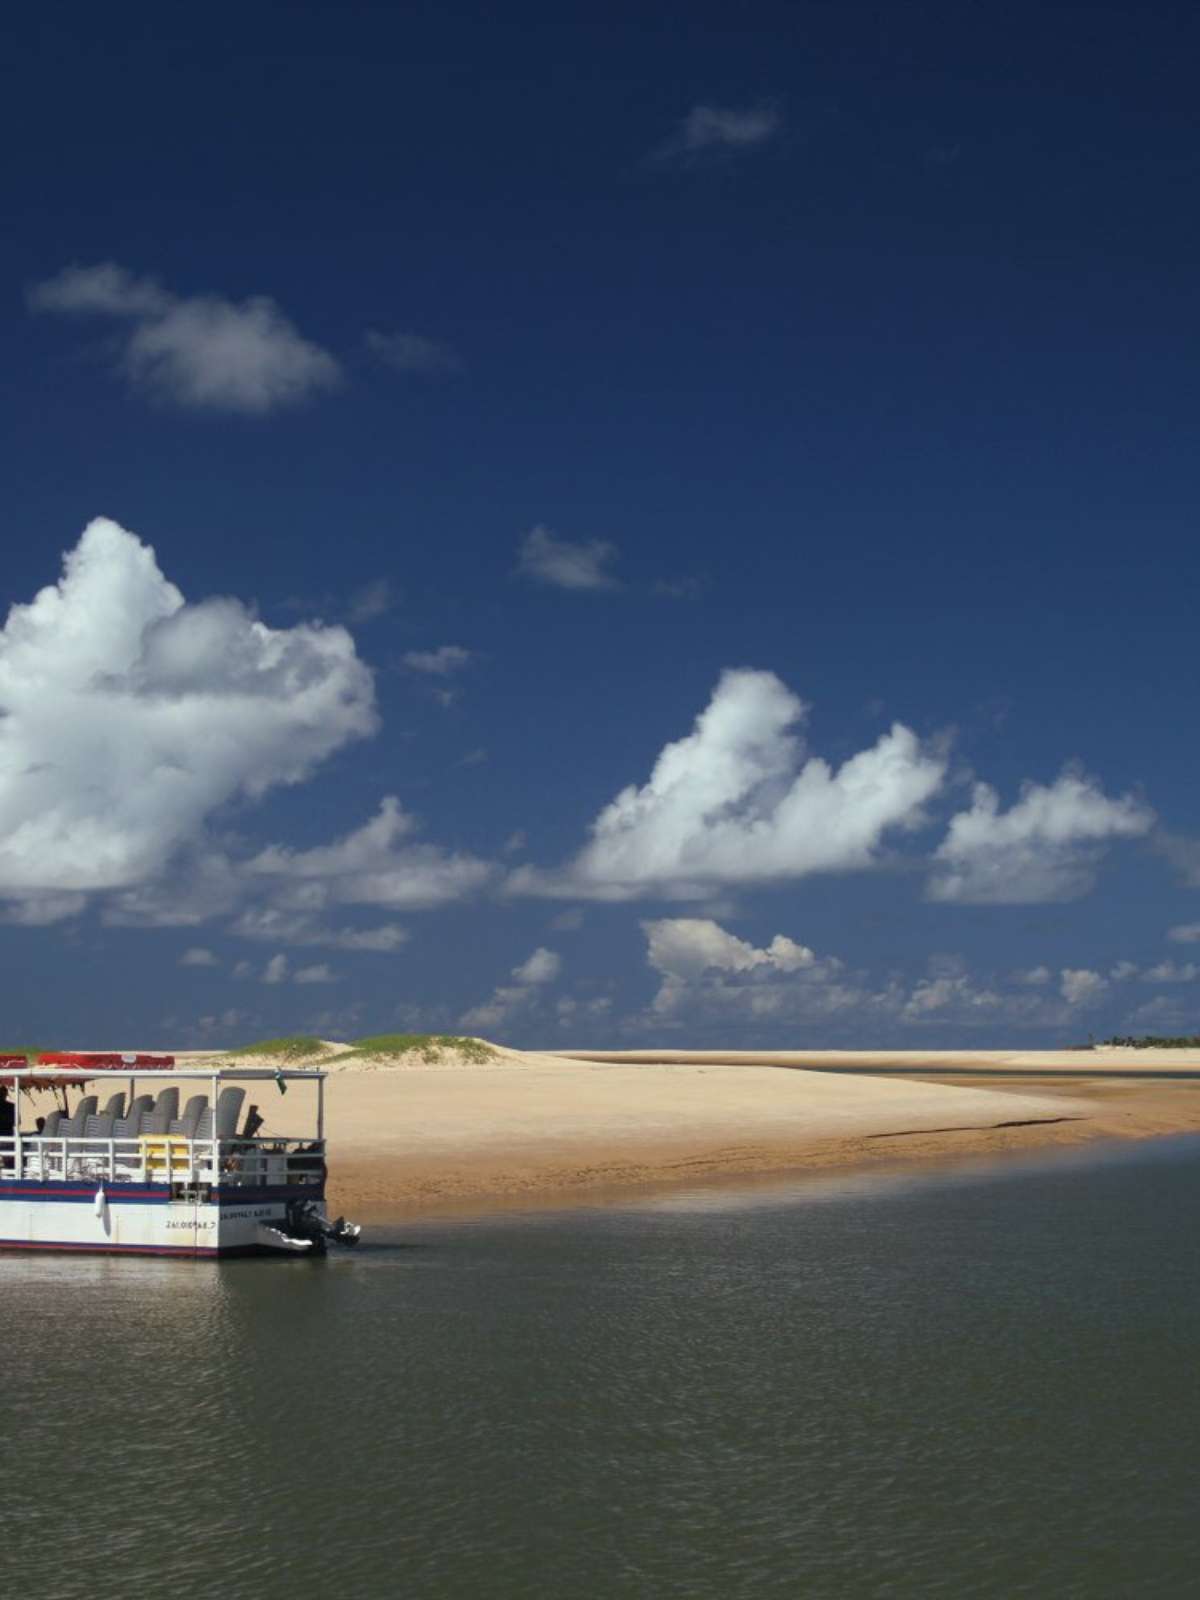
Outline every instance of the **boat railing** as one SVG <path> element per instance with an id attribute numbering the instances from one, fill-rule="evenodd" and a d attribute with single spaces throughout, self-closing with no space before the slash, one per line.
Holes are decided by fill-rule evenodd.
<path id="1" fill-rule="evenodd" d="M 117 1138 L 23 1135 L 0 1138 L 0 1180 L 159 1184 L 188 1188 L 204 1185 L 243 1187 L 320 1184 L 325 1176 L 325 1141 L 281 1136 L 249 1138 L 196 1139 L 170 1134 Z"/>

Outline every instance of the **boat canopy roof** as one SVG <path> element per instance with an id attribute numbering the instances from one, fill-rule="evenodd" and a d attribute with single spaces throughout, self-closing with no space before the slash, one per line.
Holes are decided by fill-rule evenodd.
<path id="1" fill-rule="evenodd" d="M 29 1065 L 24 1057 L 0 1057 L 0 1081 L 20 1080 L 23 1084 L 39 1083 L 70 1086 L 111 1077 L 134 1077 L 138 1079 L 170 1081 L 189 1080 L 211 1082 L 215 1079 L 223 1081 L 317 1081 L 328 1076 L 323 1070 L 315 1068 L 236 1067 L 228 1066 L 208 1068 L 145 1068 L 127 1063 L 118 1068 L 104 1067 L 97 1070 L 75 1067 Z"/>

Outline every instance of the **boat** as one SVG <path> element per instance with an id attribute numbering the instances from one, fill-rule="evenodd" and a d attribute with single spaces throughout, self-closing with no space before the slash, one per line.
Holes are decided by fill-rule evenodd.
<path id="1" fill-rule="evenodd" d="M 0 1081 L 12 1108 L 12 1131 L 0 1133 L 0 1248 L 205 1257 L 274 1253 L 320 1256 L 330 1244 L 354 1246 L 362 1230 L 341 1218 L 329 1221 L 325 1204 L 324 1072 L 317 1069 L 258 1067 L 177 1067 L 174 1056 L 88 1053 L 45 1053 L 32 1063 L 24 1056 L 0 1057 Z M 275 1104 L 303 1083 L 312 1089 L 313 1130 L 305 1134 L 269 1131 L 256 1103 L 244 1107 L 250 1085 Z M 43 1117 L 33 1117 L 32 1093 L 50 1091 L 58 1104 Z M 306 1096 L 298 1092 L 286 1103 L 290 1112 Z"/>

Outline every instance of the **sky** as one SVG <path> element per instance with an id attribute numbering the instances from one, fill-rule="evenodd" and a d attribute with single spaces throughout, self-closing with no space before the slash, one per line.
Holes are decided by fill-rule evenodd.
<path id="1" fill-rule="evenodd" d="M 1200 11 L 1183 4 L 688 4 L 371 6 L 349 3 L 28 8 L 9 29 L 0 315 L 9 379 L 0 392 L 8 502 L 0 589 L 0 949 L 6 1038 L 49 1046 L 233 1045 L 282 1032 L 466 1031 L 526 1046 L 1027 1046 L 1200 1029 L 1200 823 L 1196 817 L 1197 321 Z"/>

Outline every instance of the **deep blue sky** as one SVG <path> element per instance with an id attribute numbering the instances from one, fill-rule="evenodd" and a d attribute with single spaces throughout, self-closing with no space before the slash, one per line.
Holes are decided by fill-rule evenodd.
<path id="1" fill-rule="evenodd" d="M 10 509 L 0 599 L 28 603 L 93 517 L 109 516 L 147 543 L 188 601 L 236 596 L 273 627 L 346 622 L 375 679 L 381 730 L 315 761 L 304 784 L 230 796 L 204 818 L 203 833 L 243 860 L 270 843 L 306 850 L 362 826 L 388 793 L 422 820 L 422 840 L 493 864 L 489 883 L 431 911 L 352 906 L 336 924 L 403 926 L 410 940 L 392 954 L 238 939 L 230 907 L 190 927 L 114 927 L 103 895 L 46 925 L 0 928 L 12 1037 L 148 1044 L 312 1026 L 346 1034 L 405 1025 L 455 1026 L 499 987 L 516 990 L 489 1031 L 518 1043 L 663 1040 L 979 1044 L 1200 1025 L 1187 942 L 1167 932 L 1200 921 L 1193 742 L 1195 692 L 1199 12 L 1186 5 L 609 5 L 586 21 L 552 6 L 213 5 L 200 13 L 46 5 L 10 25 L 2 310 Z M 926 828 L 884 833 L 865 868 L 725 879 L 686 904 L 657 883 L 618 903 L 503 893 L 509 866 L 563 867 L 618 790 L 645 783 L 662 746 L 687 734 L 726 668 L 769 671 L 811 706 L 811 751 L 839 764 L 898 721 L 950 752 Z M 257 414 L 176 403 L 120 367 L 121 318 L 29 308 L 34 286 L 108 261 L 180 298 L 268 296 L 303 338 L 339 363 L 341 385 Z M 1138 830 L 1084 847 L 1102 854 L 1069 889 L 1014 903 L 924 899 L 928 860 L 980 778 L 1011 808 L 1024 780 L 1051 786 L 1069 761 L 1144 809 Z M 690 969 L 683 1008 L 639 1020 L 658 987 L 641 921 L 706 919 L 762 952 L 781 933 L 856 976 L 844 1001 L 798 991 L 767 962 Z M 517 571 L 521 542 L 540 524 L 566 545 L 607 541 L 613 586 L 570 590 Z M 394 370 L 364 343 L 367 330 L 428 340 L 445 370 Z M 686 139 L 696 107 L 759 121 L 756 135 Z M 328 967 L 328 983 L 260 982 L 274 955 Z M 447 644 L 472 652 L 466 667 L 441 677 L 403 662 Z M 539 947 L 561 958 L 553 978 L 509 977 Z M 392 601 L 360 622 L 362 590 L 383 579 Z M 1067 1002 L 1063 971 L 1095 975 Z M 918 984 L 942 979 L 944 990 L 913 1009 Z M 217 964 L 179 966 L 198 947 Z M 1174 982 L 1146 976 L 1172 959 Z"/>

